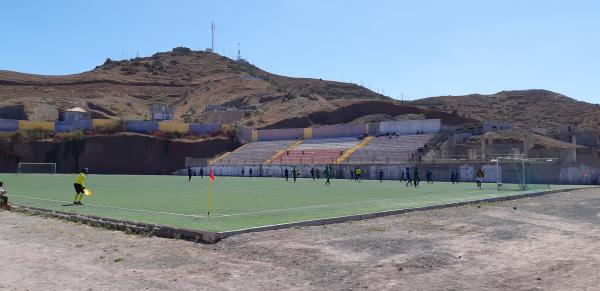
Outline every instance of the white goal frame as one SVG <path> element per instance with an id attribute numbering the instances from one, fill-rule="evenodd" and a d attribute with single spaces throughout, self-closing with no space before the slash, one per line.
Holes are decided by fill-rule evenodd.
<path id="1" fill-rule="evenodd" d="M 32 165 L 41 166 L 45 165 L 49 166 L 50 171 L 46 172 L 25 172 L 28 173 L 32 173 L 51 174 L 56 174 L 56 171 L 57 167 L 56 163 L 37 163 L 23 162 L 19 162 L 17 168 L 17 174 L 21 174 L 23 173 L 22 168 L 23 165 Z"/>
<path id="2" fill-rule="evenodd" d="M 502 181 L 503 179 L 501 171 L 500 164 L 512 164 L 514 168 L 518 167 L 521 169 L 516 169 L 516 171 L 519 176 L 518 178 L 519 182 L 517 183 L 522 191 L 528 190 L 528 181 L 526 176 L 527 172 L 526 166 L 532 164 L 552 164 L 560 162 L 558 158 L 525 158 L 521 156 L 517 157 L 497 157 L 490 162 L 496 162 L 496 179 L 497 189 L 500 191 L 502 188 L 503 183 Z M 551 186 L 547 183 L 548 187 Z"/>

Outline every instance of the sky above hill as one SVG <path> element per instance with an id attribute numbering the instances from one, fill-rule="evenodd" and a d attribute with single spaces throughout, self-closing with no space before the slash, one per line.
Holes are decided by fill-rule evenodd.
<path id="1" fill-rule="evenodd" d="M 179 46 L 200 50 L 210 45 L 210 20 L 216 21 L 216 52 L 234 58 L 240 43 L 242 57 L 268 71 L 287 76 L 319 78 L 357 83 L 394 98 L 415 99 L 431 96 L 477 93 L 493 93 L 503 90 L 538 88 L 552 90 L 587 102 L 600 103 L 600 1 L 586 0 L 515 0 L 395 1 L 313 0 L 229 1 L 89 0 L 22 0 L 0 2 L 0 69 L 51 75 L 76 73 L 92 69 L 107 58 L 118 59 L 147 56 Z"/>

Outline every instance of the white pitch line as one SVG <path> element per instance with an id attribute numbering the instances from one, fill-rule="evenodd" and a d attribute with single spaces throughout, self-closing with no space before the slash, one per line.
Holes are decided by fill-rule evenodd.
<path id="1" fill-rule="evenodd" d="M 101 208 L 120 210 L 149 213 L 157 214 L 161 214 L 177 216 L 189 217 L 200 218 L 207 218 L 206 216 L 189 214 L 186 214 L 167 212 L 156 211 L 140 209 L 127 208 L 108 206 L 104 205 L 88 204 L 86 202 L 85 206 L 89 206 Z M 71 203 L 66 201 L 50 199 L 34 197 L 18 195 L 11 195 L 8 197 L 17 197 L 30 199 L 35 200 L 63 203 Z"/>

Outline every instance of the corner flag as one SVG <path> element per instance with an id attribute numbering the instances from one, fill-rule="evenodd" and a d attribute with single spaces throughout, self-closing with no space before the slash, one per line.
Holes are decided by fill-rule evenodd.
<path id="1" fill-rule="evenodd" d="M 207 217 L 210 218 L 210 214 L 212 206 L 212 184 L 214 183 L 215 179 L 214 171 L 213 170 L 211 166 L 209 174 L 209 180 L 210 182 L 208 187 L 207 204 Z"/>
<path id="2" fill-rule="evenodd" d="M 212 168 L 211 166 L 209 176 L 211 183 L 214 183 L 215 179 L 215 176 Z"/>

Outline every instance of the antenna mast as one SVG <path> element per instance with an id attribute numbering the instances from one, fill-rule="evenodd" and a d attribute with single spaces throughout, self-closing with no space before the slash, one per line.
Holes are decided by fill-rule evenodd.
<path id="1" fill-rule="evenodd" d="M 214 53 L 215 49 L 215 32 L 216 26 L 214 21 L 212 21 L 211 24 L 211 49 Z"/>
<path id="2" fill-rule="evenodd" d="M 241 59 L 240 43 L 238 43 L 237 57 L 237 61 L 240 61 Z"/>

